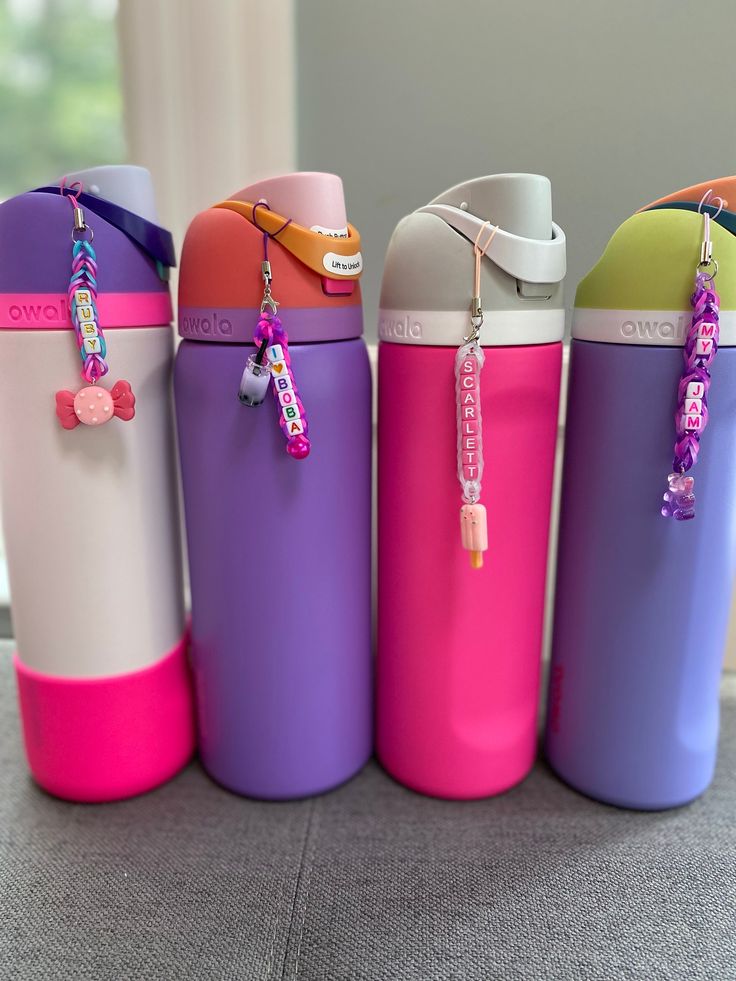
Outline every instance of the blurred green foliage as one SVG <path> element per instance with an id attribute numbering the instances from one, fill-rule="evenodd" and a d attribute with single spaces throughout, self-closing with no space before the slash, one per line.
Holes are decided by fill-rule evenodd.
<path id="1" fill-rule="evenodd" d="M 100 164 L 125 162 L 126 156 L 123 128 L 115 18 L 116 0 L 0 0 L 0 200 L 76 169 Z"/>

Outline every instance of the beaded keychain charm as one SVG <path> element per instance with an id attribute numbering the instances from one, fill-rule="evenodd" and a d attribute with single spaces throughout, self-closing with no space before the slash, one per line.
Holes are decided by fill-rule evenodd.
<path id="1" fill-rule="evenodd" d="M 291 218 L 274 233 L 269 233 L 257 223 L 256 212 L 257 207 L 269 208 L 263 200 L 253 207 L 253 222 L 263 232 L 264 258 L 261 265 L 264 287 L 259 319 L 254 334 L 257 352 L 249 356 L 241 380 L 238 395 L 241 403 L 254 407 L 263 403 L 270 380 L 279 416 L 279 423 L 287 441 L 286 450 L 295 459 L 304 459 L 310 452 L 307 415 L 298 391 L 292 368 L 288 345 L 288 336 L 277 313 L 278 303 L 273 297 L 271 291 L 272 276 L 268 253 L 268 241 L 270 237 L 276 238 L 290 223 Z"/>
<path id="2" fill-rule="evenodd" d="M 712 194 L 710 189 L 701 200 L 699 210 L 704 218 L 704 234 L 691 302 L 693 312 L 683 351 L 685 367 L 679 382 L 675 420 L 676 438 L 674 446 L 673 471 L 668 477 L 668 488 L 663 497 L 662 516 L 671 516 L 680 521 L 695 518 L 694 477 L 685 475 L 696 463 L 702 433 L 708 421 L 707 397 L 711 379 L 710 368 L 717 352 L 719 336 L 719 296 L 713 287 L 718 265 L 712 254 L 712 243 L 710 237 L 710 214 L 701 210 Z M 726 203 L 720 198 L 715 198 L 721 204 L 714 218 Z"/>
<path id="3" fill-rule="evenodd" d="M 497 230 L 497 226 L 493 226 L 483 246 L 479 244 L 483 230 L 491 224 L 486 221 L 479 231 L 474 244 L 475 269 L 474 286 L 471 309 L 471 331 L 457 351 L 455 362 L 457 432 L 457 472 L 462 490 L 462 505 L 460 510 L 461 540 L 463 548 L 470 551 L 471 568 L 481 568 L 483 564 L 483 552 L 488 549 L 487 514 L 485 506 L 479 502 L 484 464 L 481 407 L 480 376 L 485 358 L 480 341 L 480 330 L 483 323 L 483 314 L 480 297 L 480 260 L 489 247 Z"/>
<path id="4" fill-rule="evenodd" d="M 81 194 L 82 188 L 80 181 L 67 186 L 62 183 L 60 191 L 67 196 L 73 209 L 74 221 L 72 233 L 72 272 L 68 289 L 70 314 L 83 364 L 81 376 L 89 384 L 76 392 L 61 390 L 56 393 L 56 413 L 63 428 L 73 429 L 80 424 L 96 427 L 116 417 L 128 422 L 135 416 L 135 398 L 129 383 L 123 380 L 116 382 L 111 391 L 97 386 L 98 380 L 108 373 L 109 367 L 106 361 L 107 348 L 97 311 L 97 268 L 96 255 L 92 244 L 94 231 L 87 225 L 74 188 Z"/>

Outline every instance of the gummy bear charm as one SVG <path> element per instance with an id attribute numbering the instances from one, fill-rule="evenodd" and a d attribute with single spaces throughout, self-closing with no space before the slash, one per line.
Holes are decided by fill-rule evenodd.
<path id="1" fill-rule="evenodd" d="M 62 390 L 56 393 L 56 413 L 63 428 L 73 429 L 80 424 L 96 427 L 105 423 L 115 416 L 124 421 L 130 421 L 135 416 L 135 397 L 128 381 L 121 380 L 116 382 L 111 391 L 96 385 L 85 387 L 76 393 L 66 390 Z"/>
<path id="2" fill-rule="evenodd" d="M 680 473 L 671 473 L 668 477 L 668 489 L 663 496 L 664 503 L 661 509 L 662 516 L 671 516 L 678 520 L 688 520 L 695 517 L 695 496 L 693 492 L 694 484 L 694 478 Z"/>

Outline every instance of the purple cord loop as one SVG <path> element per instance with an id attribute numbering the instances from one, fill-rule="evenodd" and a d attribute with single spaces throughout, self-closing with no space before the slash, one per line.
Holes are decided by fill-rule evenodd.
<path id="1" fill-rule="evenodd" d="M 252 216 L 252 223 L 263 233 L 264 253 L 264 261 L 269 261 L 268 252 L 268 242 L 270 238 L 276 239 L 278 235 L 286 229 L 292 222 L 292 218 L 287 219 L 281 227 L 272 233 L 259 224 L 257 216 L 257 209 L 261 207 L 271 211 L 270 207 L 265 200 L 260 200 L 253 205 Z"/>

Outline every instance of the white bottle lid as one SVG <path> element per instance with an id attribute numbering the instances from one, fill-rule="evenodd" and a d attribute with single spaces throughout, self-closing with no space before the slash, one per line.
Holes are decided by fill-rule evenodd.
<path id="1" fill-rule="evenodd" d="M 379 338 L 395 343 L 458 346 L 469 332 L 474 270 L 473 244 L 480 233 L 482 243 L 492 229 L 486 223 L 499 227 L 481 262 L 481 301 L 485 316 L 480 338 L 484 347 L 549 343 L 563 339 L 565 319 L 561 284 L 566 270 L 566 244 L 564 232 L 551 218 L 551 187 L 548 179 L 539 175 L 507 174 L 479 178 L 453 187 L 402 220 L 394 232 L 386 256 L 380 305 Z"/>
<path id="2" fill-rule="evenodd" d="M 84 192 L 107 199 L 153 223 L 158 223 L 153 184 L 150 172 L 145 168 L 134 165 L 107 165 L 71 172 L 52 182 L 59 185 L 64 178 L 68 184 L 72 181 L 81 181 Z"/>

